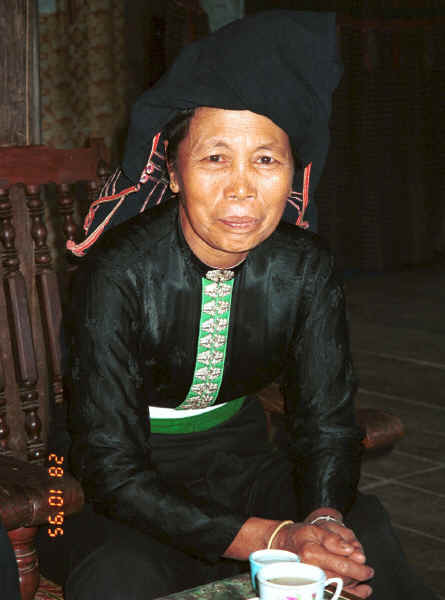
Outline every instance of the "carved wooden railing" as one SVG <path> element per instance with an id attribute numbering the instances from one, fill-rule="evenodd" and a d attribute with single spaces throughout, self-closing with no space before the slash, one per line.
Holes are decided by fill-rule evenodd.
<path id="1" fill-rule="evenodd" d="M 26 436 L 27 459 L 31 462 L 43 465 L 45 448 L 41 436 L 42 424 L 39 415 L 39 395 L 36 387 L 38 376 L 33 339 L 27 289 L 25 279 L 20 269 L 20 261 L 15 244 L 16 233 L 13 221 L 12 207 L 10 202 L 8 188 L 0 186 L 0 238 L 3 248 L 2 266 L 4 270 L 3 281 L 13 358 L 19 395 L 24 418 L 24 428 Z"/>
<path id="2" fill-rule="evenodd" d="M 41 199 L 40 186 L 26 185 L 27 204 L 31 225 L 31 234 L 34 244 L 35 273 L 40 309 L 46 344 L 49 372 L 51 376 L 53 393 L 56 404 L 60 404 L 63 400 L 62 368 L 61 363 L 60 333 L 62 318 L 62 311 L 57 276 L 52 267 L 52 260 L 50 250 L 47 244 L 48 231 L 44 219 L 44 205 Z"/>
<path id="3" fill-rule="evenodd" d="M 6 408 L 5 385 L 5 376 L 3 364 L 3 351 L 0 346 L 0 452 L 8 455 L 12 454 L 8 447 L 8 439 L 10 431 L 9 430 Z"/>
<path id="4" fill-rule="evenodd" d="M 0 289 L 0 517 L 7 528 L 17 559 L 22 600 L 32 600 L 39 582 L 38 558 L 35 549 L 34 539 L 38 524 L 44 524 L 52 510 L 48 503 L 49 489 L 55 486 L 42 466 L 46 457 L 46 439 L 49 426 L 49 401 L 47 390 L 49 384 L 55 404 L 63 403 L 63 384 L 61 340 L 62 306 L 61 295 L 75 266 L 68 256 L 65 247 L 66 240 L 79 241 L 81 231 L 78 223 L 80 214 L 97 196 L 109 173 L 104 162 L 99 165 L 101 153 L 97 146 L 83 149 L 63 150 L 41 147 L 0 147 L 0 252 L 2 285 Z M 64 493 L 64 515 L 80 510 L 84 500 L 81 486 L 67 471 L 57 483 Z M 83 192 L 84 206 L 79 210 L 79 192 Z"/>
<path id="5" fill-rule="evenodd" d="M 59 211 L 63 221 L 63 226 L 62 228 L 65 240 L 77 241 L 79 236 L 79 227 L 74 218 L 74 204 L 71 187 L 68 183 L 63 183 L 56 186 L 57 192 L 57 203 Z"/>
<path id="6" fill-rule="evenodd" d="M 1 357 L 0 360 L 0 451 L 5 454 L 11 455 L 11 451 L 9 447 L 9 441 L 10 429 L 8 423 L 8 419 L 6 399 L 6 379 L 3 359 L 9 352 L 8 341 L 4 337 L 0 346 Z M 7 190 L 0 186 L 0 238 L 3 245 L 7 247 L 10 243 L 9 241 L 14 235 L 14 230 L 11 223 L 9 197 Z M 10 259 L 5 251 L 2 262 L 5 269 L 8 267 L 3 263 L 7 262 L 10 267 Z"/>

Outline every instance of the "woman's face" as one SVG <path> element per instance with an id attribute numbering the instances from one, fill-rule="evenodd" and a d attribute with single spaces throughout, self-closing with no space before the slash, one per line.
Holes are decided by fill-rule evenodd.
<path id="1" fill-rule="evenodd" d="M 169 167 L 171 189 L 180 195 L 180 216 L 184 235 L 190 247 L 200 260 L 211 266 L 223 268 L 234 265 L 245 257 L 248 251 L 258 245 L 272 233 L 280 221 L 293 181 L 293 161 L 288 135 L 268 118 L 249 111 L 235 111 L 203 107 L 196 110 L 191 120 L 187 136 L 179 144 L 176 164 Z"/>

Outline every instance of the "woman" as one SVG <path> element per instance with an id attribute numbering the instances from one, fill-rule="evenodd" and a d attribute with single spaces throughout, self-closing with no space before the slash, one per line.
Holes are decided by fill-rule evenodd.
<path id="1" fill-rule="evenodd" d="M 1 520 L 0 521 L 0 588 L 4 597 L 10 600 L 20 600 L 19 576 L 16 559 L 8 534 Z"/>
<path id="2" fill-rule="evenodd" d="M 186 50 L 158 86 L 142 97 L 134 112 L 123 169 L 110 183 L 111 193 L 94 208 L 112 205 L 111 218 L 133 197 L 135 206 L 147 205 L 162 178 L 163 156 L 158 145 L 163 130 L 170 199 L 107 233 L 89 253 L 76 278 L 76 298 L 70 318 L 71 378 L 70 432 L 72 470 L 83 484 L 88 504 L 64 538 L 73 540 L 82 525 L 89 528 L 70 553 L 69 575 L 65 588 L 66 599 L 107 598 L 153 598 L 248 569 L 245 562 L 252 551 L 269 545 L 295 551 L 305 560 L 344 578 L 346 586 L 361 597 L 391 598 L 432 597 L 409 571 L 382 507 L 371 497 L 357 497 L 361 433 L 354 421 L 353 397 L 355 382 L 350 359 L 343 298 L 330 254 L 315 235 L 280 221 L 296 181 L 302 181 L 298 161 L 307 168 L 325 153 L 331 93 L 340 73 L 335 50 L 335 24 L 332 14 L 269 12 L 232 24 Z M 290 436 L 287 450 L 277 450 L 268 441 L 264 415 L 254 394 L 280 377 L 285 395 Z M 76 251 L 80 255 L 102 234 L 106 219 Z M 308 194 L 306 185 L 299 217 L 301 223 Z M 157 168 L 162 176 L 150 180 Z"/>

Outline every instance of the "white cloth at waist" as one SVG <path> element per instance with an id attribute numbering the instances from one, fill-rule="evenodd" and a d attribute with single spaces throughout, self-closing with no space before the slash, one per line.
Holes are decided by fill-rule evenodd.
<path id="1" fill-rule="evenodd" d="M 153 406 L 149 406 L 149 414 L 150 418 L 154 418 L 165 419 L 172 418 L 176 419 L 180 418 L 196 416 L 216 409 L 226 405 L 227 401 L 226 403 L 214 405 L 204 408 L 200 409 L 174 409 L 162 407 Z"/>

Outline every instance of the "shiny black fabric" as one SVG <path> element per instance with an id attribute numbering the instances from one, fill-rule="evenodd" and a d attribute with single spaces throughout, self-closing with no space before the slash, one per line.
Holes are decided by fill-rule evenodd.
<path id="1" fill-rule="evenodd" d="M 116 518 L 192 554 L 214 560 L 223 553 L 245 521 L 246 515 L 205 497 L 192 501 L 166 483 L 153 462 L 147 405 L 176 407 L 183 401 L 192 382 L 201 304 L 201 278 L 206 268 L 192 254 L 181 234 L 176 201 L 167 202 L 109 231 L 84 261 L 75 278 L 73 310 L 70 316 L 71 400 L 69 423 L 72 439 L 71 463 L 74 474 L 81 480 L 88 499 L 108 516 Z M 346 511 L 353 502 L 358 478 L 361 432 L 354 423 L 353 396 L 355 382 L 350 359 L 342 289 L 335 276 L 332 257 L 317 236 L 283 223 L 269 238 L 251 252 L 236 270 L 225 370 L 217 403 L 253 394 L 281 376 L 288 411 L 291 436 L 289 454 L 301 471 L 299 495 L 304 513 L 324 504 Z"/>
<path id="2" fill-rule="evenodd" d="M 329 121 L 332 103 L 332 94 L 339 82 L 343 69 L 338 52 L 335 13 L 329 12 L 272 10 L 258 13 L 233 22 L 185 47 L 165 75 L 152 87 L 139 97 L 133 107 L 122 166 L 125 176 L 134 183 L 138 182 L 148 159 L 153 137 L 181 110 L 203 106 L 232 110 L 249 110 L 268 117 L 288 134 L 293 148 L 304 166 L 311 162 L 313 189 L 317 185 L 323 168 L 329 144 Z M 295 189 L 300 190 L 302 185 L 297 184 Z"/>
<path id="3" fill-rule="evenodd" d="M 206 106 L 229 110 L 248 110 L 268 117 L 288 134 L 294 155 L 299 157 L 303 168 L 311 162 L 307 222 L 314 229 L 315 208 L 312 199 L 323 170 L 329 146 L 329 121 L 332 104 L 332 93 L 339 83 L 343 68 L 338 54 L 335 12 L 270 10 L 238 20 L 185 47 L 166 74 L 153 86 L 141 95 L 133 106 L 122 168 L 111 177 L 101 193 L 107 202 L 96 204 L 87 228 L 89 234 L 101 226 L 107 230 L 171 196 L 163 156 L 164 137 L 162 132 L 155 155 L 151 156 L 153 139 L 182 110 Z M 292 224 L 301 223 L 304 169 L 295 168 L 293 190 L 300 195 L 287 202 L 282 219 Z M 87 252 L 97 237 L 82 246 L 82 253 Z M 124 201 L 119 194 L 131 188 Z"/>
<path id="4" fill-rule="evenodd" d="M 19 586 L 19 577 L 16 559 L 11 543 L 6 530 L 2 522 L 0 520 L 0 585 L 1 597 L 10 600 L 20 600 L 21 596 Z"/>

